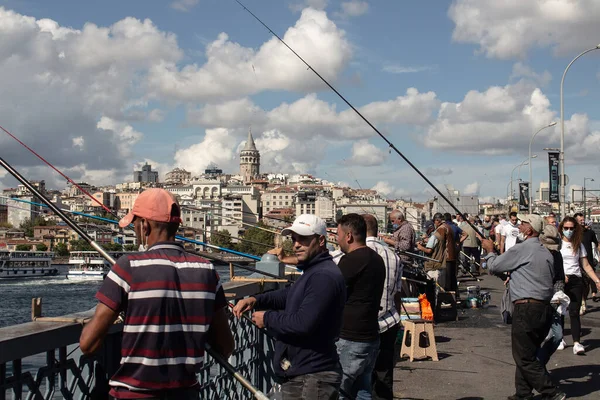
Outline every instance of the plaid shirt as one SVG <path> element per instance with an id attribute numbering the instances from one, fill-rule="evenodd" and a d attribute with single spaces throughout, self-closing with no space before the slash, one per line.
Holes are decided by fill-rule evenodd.
<path id="1" fill-rule="evenodd" d="M 413 251 L 415 247 L 415 233 L 413 228 L 411 224 L 407 221 L 403 221 L 400 226 L 393 234 L 393 238 L 396 243 L 395 247 L 396 251 Z M 410 257 L 402 255 L 400 255 L 400 260 L 403 262 L 412 263 Z"/>

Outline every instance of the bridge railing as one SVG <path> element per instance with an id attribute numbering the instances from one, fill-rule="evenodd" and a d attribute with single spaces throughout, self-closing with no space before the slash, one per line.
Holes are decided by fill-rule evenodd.
<path id="1" fill-rule="evenodd" d="M 108 379 L 119 367 L 122 324 L 117 324 L 112 327 L 100 351 L 92 356 L 84 356 L 77 346 L 82 328 L 82 324 L 65 322 L 36 322 L 0 328 L 0 400 L 105 399 L 108 388 Z M 259 389 L 266 393 L 271 389 L 273 373 L 271 361 L 273 353 L 273 341 L 245 319 L 238 320 L 231 316 L 230 323 L 234 336 L 236 347 L 229 361 L 236 369 Z M 198 375 L 201 399 L 252 399 L 251 394 L 245 389 L 211 357 L 206 354 L 204 364 Z M 241 298 L 258 292 L 258 284 L 232 283 L 224 284 L 229 300 Z M 83 313 L 71 314 L 67 318 L 82 318 L 92 316 L 93 310 Z"/>

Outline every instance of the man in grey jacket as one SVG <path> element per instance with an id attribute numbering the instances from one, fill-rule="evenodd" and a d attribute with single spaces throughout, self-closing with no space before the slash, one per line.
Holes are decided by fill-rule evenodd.
<path id="1" fill-rule="evenodd" d="M 515 384 L 516 394 L 508 398 L 512 400 L 533 399 L 532 389 L 535 389 L 544 396 L 543 399 L 564 400 L 567 396 L 553 384 L 545 368 L 538 360 L 536 355 L 551 326 L 553 309 L 549 303 L 553 295 L 554 259 L 550 252 L 540 243 L 539 235 L 543 230 L 543 218 L 534 214 L 520 215 L 519 236 L 523 242 L 511 248 L 499 256 L 493 253 L 493 241 L 483 240 L 482 247 L 489 253 L 486 257 L 490 274 L 510 273 L 510 294 L 514 307 L 511 332 L 513 357 L 516 364 Z"/>

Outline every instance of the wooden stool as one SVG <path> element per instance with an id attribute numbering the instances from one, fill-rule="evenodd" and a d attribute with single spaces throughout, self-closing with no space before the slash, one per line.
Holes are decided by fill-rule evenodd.
<path id="1" fill-rule="evenodd" d="M 401 358 L 408 356 L 411 362 L 415 359 L 421 359 L 431 357 L 433 361 L 438 361 L 437 349 L 435 342 L 435 337 L 433 329 L 433 321 L 421 320 L 403 320 L 404 329 L 404 333 L 400 355 Z M 421 347 L 421 335 L 425 335 L 429 342 L 429 344 L 425 344 Z M 406 344 L 410 339 L 410 345 Z"/>

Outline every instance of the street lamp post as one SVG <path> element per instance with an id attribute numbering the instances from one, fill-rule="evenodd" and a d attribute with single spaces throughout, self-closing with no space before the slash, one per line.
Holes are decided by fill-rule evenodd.
<path id="1" fill-rule="evenodd" d="M 531 160 L 532 156 L 531 151 L 532 153 L 532 144 L 535 137 L 538 133 L 547 128 L 555 126 L 558 122 L 553 122 L 541 128 L 534 133 L 530 141 L 529 148 L 529 193 L 530 197 L 529 202 L 529 207 L 528 211 L 530 215 L 532 213 L 533 203 L 533 195 L 532 188 L 533 190 L 532 175 L 532 164 Z"/>
<path id="2" fill-rule="evenodd" d="M 512 203 L 513 198 L 513 194 L 514 192 L 512 182 L 514 181 L 513 176 L 515 170 L 523 165 L 527 165 L 528 163 L 526 158 L 523 162 L 516 166 L 515 166 L 511 172 L 510 189 L 510 199 Z"/>
<path id="3" fill-rule="evenodd" d="M 566 187 L 565 176 L 564 153 L 564 101 L 563 90 L 565 77 L 572 64 L 578 59 L 589 52 L 600 49 L 600 44 L 592 48 L 585 50 L 572 60 L 567 66 L 564 72 L 561 80 L 560 93 L 561 121 L 561 128 L 560 151 L 559 155 L 560 171 L 560 194 L 559 198 L 560 204 L 561 219 L 565 217 L 566 213 Z"/>
<path id="4" fill-rule="evenodd" d="M 512 182 L 515 181 L 521 181 L 521 179 L 511 179 L 511 180 L 507 185 L 507 190 L 506 188 L 507 197 L 506 195 L 507 201 L 511 201 L 512 201 L 512 192 L 510 196 L 510 200 L 509 199 L 509 187 L 512 187 Z"/>
<path id="5" fill-rule="evenodd" d="M 587 205 L 586 186 L 586 180 L 590 180 L 590 181 L 594 182 L 594 179 L 592 178 L 588 178 L 584 177 L 583 194 L 583 198 L 584 204 L 583 208 L 584 220 L 587 219 L 587 211 L 586 213 Z"/>

